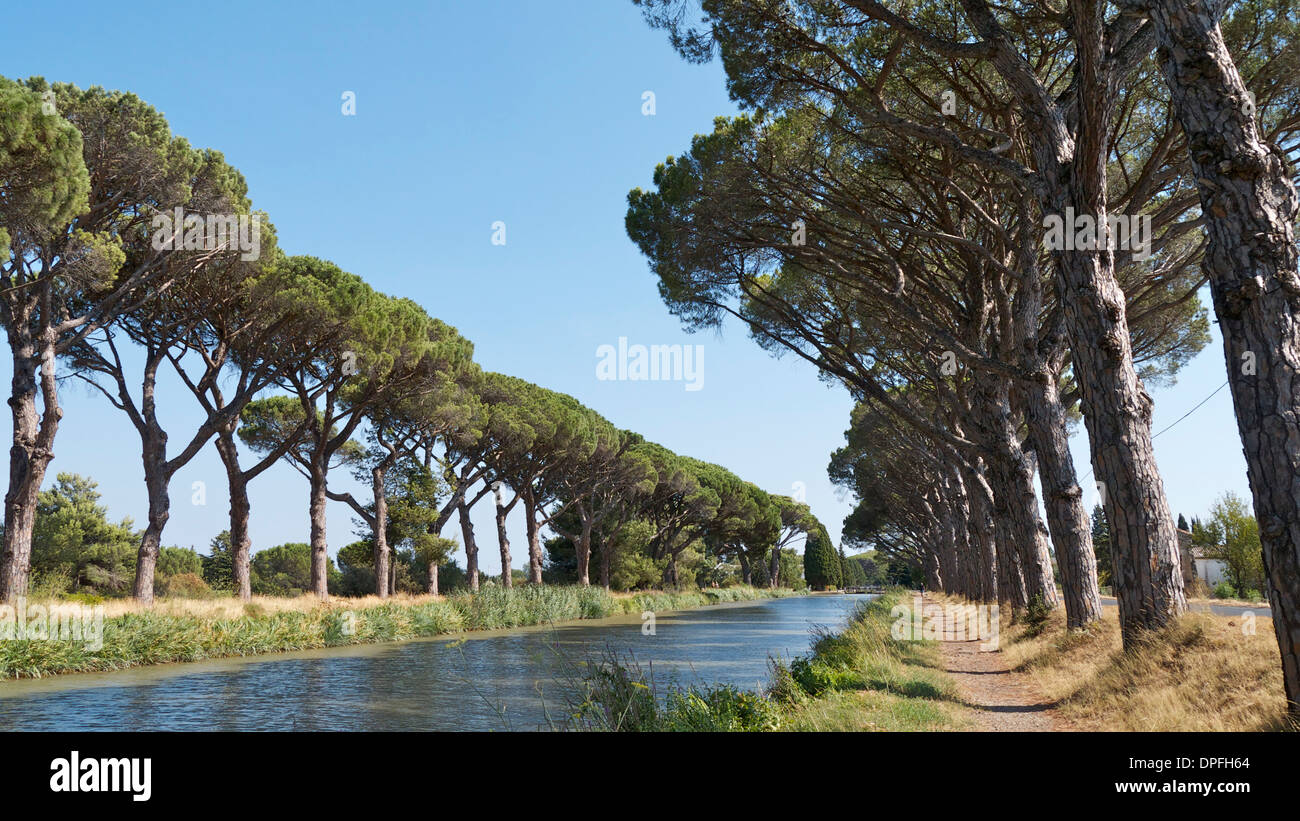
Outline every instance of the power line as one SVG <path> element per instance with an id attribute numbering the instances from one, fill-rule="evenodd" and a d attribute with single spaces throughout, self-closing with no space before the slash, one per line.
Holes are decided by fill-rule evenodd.
<path id="1" fill-rule="evenodd" d="M 1177 420 L 1159 432 L 1152 436 L 1153 439 L 1167 431 L 1185 419 L 1202 406 L 1225 387 L 1229 384 L 1230 379 L 1224 383 L 1207 397 Z"/>
<path id="2" fill-rule="evenodd" d="M 1227 380 L 1210 394 L 1172 423 L 1157 433 L 1153 434 L 1151 438 L 1153 439 L 1163 434 L 1181 422 L 1205 404 L 1225 387 L 1229 384 L 1230 380 Z M 1093 471 L 1090 470 L 1089 474 L 1084 477 L 1080 484 L 1084 482 L 1093 475 Z"/>

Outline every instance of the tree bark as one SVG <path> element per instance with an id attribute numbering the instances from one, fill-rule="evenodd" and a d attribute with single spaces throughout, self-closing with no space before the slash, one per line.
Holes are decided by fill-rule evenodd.
<path id="1" fill-rule="evenodd" d="M 769 563 L 769 589 L 777 589 L 779 585 L 780 561 L 780 551 L 781 549 L 779 545 L 772 546 L 772 556 Z"/>
<path id="2" fill-rule="evenodd" d="M 1214 5 L 1203 0 L 1153 0 L 1149 9 L 1174 112 L 1185 132 L 1209 242 L 1202 268 L 1210 278 L 1216 315 L 1222 332 L 1227 368 L 1263 551 L 1273 623 L 1281 655 L 1285 690 L 1292 715 L 1300 715 L 1300 292 L 1294 231 L 1298 203 L 1286 154 L 1263 139 L 1256 122 L 1254 107 L 1223 39 Z"/>
<path id="3" fill-rule="evenodd" d="M 1015 565 L 1023 578 L 1024 601 L 1019 603 L 1021 585 L 1012 574 L 1007 579 L 1014 609 L 1039 597 L 1049 608 L 1057 606 L 1058 602 L 1047 546 L 1038 529 L 1036 495 L 1034 491 L 1032 470 L 1018 440 L 1018 420 L 1010 411 L 1010 381 L 1000 376 L 982 375 L 979 380 L 979 394 L 976 411 L 979 415 L 979 427 L 991 456 L 988 463 L 988 477 L 994 493 L 994 509 L 1003 549 L 1009 554 L 1015 553 Z M 1000 554 L 998 566 L 1004 565 Z"/>
<path id="4" fill-rule="evenodd" d="M 385 483 L 386 466 L 382 463 L 372 469 L 372 490 L 375 508 L 373 529 L 374 537 L 375 591 L 380 598 L 387 598 L 389 594 L 389 582 L 390 548 L 387 542 L 387 520 L 388 510 Z"/>
<path id="5" fill-rule="evenodd" d="M 600 546 L 600 577 L 602 587 L 607 591 L 611 589 L 611 548 L 608 539 L 604 539 Z"/>
<path id="6" fill-rule="evenodd" d="M 513 583 L 510 562 L 510 544 L 506 527 L 506 518 L 508 511 L 503 503 L 502 494 L 498 486 L 494 489 L 495 499 L 495 515 L 502 570 L 502 585 L 506 588 L 511 588 Z"/>
<path id="7" fill-rule="evenodd" d="M 991 603 L 1000 601 L 998 578 L 997 549 L 995 524 L 992 517 L 992 504 L 982 462 L 965 468 L 970 514 L 968 530 L 975 554 L 977 579 L 976 596 L 978 601 Z"/>
<path id="8" fill-rule="evenodd" d="M 745 585 L 750 585 L 752 581 L 752 574 L 750 564 L 746 553 L 743 548 L 738 553 L 738 557 L 742 573 L 742 580 Z"/>
<path id="9" fill-rule="evenodd" d="M 148 606 L 154 602 L 154 590 L 156 563 L 159 552 L 162 532 L 169 517 L 169 475 L 166 463 L 166 433 L 155 428 L 142 434 L 142 456 L 148 500 L 147 524 L 138 550 L 136 572 L 133 592 L 135 599 Z"/>
<path id="10" fill-rule="evenodd" d="M 925 590 L 938 592 L 943 588 L 943 582 L 938 554 L 934 548 L 933 539 L 926 539 L 922 547 L 922 567 Z M 845 582 L 841 578 L 841 588 Z M 934 535 L 932 530 L 929 535 Z"/>
<path id="11" fill-rule="evenodd" d="M 431 561 L 428 566 L 428 574 L 429 578 L 427 592 L 432 595 L 439 595 L 439 567 L 437 561 Z"/>
<path id="12" fill-rule="evenodd" d="M 475 538 L 473 524 L 470 517 L 470 509 L 463 499 L 458 506 L 458 511 L 466 557 L 466 572 L 470 591 L 475 592 L 479 591 L 479 579 L 478 548 Z"/>
<path id="13" fill-rule="evenodd" d="M 536 506 L 532 493 L 524 492 L 523 498 L 527 537 L 529 548 L 529 584 L 542 584 L 543 554 L 540 536 L 540 528 L 536 521 Z"/>
<path id="14" fill-rule="evenodd" d="M 1061 576 L 1068 627 L 1080 628 L 1101 619 L 1101 604 L 1089 516 L 1083 504 L 1083 494 L 1076 481 L 1073 462 L 1068 443 L 1066 414 L 1060 399 L 1055 375 L 1044 371 L 1039 378 L 1026 385 L 1026 418 L 1038 466 L 1048 527 Z"/>
<path id="15" fill-rule="evenodd" d="M 5 498 L 3 552 L 0 556 L 0 601 L 11 603 L 26 595 L 29 583 L 32 537 L 38 495 L 49 463 L 54 457 L 52 446 L 62 413 L 59 405 L 55 378 L 53 345 L 45 345 L 43 363 L 39 370 L 39 388 L 34 343 L 10 330 L 10 343 L 13 351 L 10 406 L 13 424 L 9 485 Z M 44 413 L 37 414 L 36 395 L 40 390 Z M 15 319 L 15 324 L 26 321 L 21 317 Z"/>
<path id="16" fill-rule="evenodd" d="M 577 579 L 579 584 L 584 587 L 589 586 L 589 565 L 591 550 L 591 536 L 594 523 L 594 519 L 587 510 L 585 505 L 580 505 L 579 510 L 582 522 L 581 527 L 575 546 L 575 552 L 577 563 Z"/>
<path id="17" fill-rule="evenodd" d="M 309 501 L 312 592 L 321 599 L 328 598 L 328 580 L 327 573 L 328 549 L 326 523 L 327 486 L 325 473 L 318 464 L 313 464 L 310 473 L 310 497 Z"/>
<path id="18" fill-rule="evenodd" d="M 251 506 L 248 493 L 248 482 L 239 464 L 237 448 L 234 439 L 235 426 L 233 422 L 219 432 L 215 444 L 226 470 L 230 500 L 230 540 L 232 555 L 233 582 L 236 593 L 241 601 L 251 601 L 251 539 L 249 533 L 249 525 Z"/>

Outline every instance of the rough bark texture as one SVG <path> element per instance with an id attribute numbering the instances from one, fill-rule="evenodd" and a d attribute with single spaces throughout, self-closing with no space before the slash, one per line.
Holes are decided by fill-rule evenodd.
<path id="1" fill-rule="evenodd" d="M 311 579 L 313 592 L 322 600 L 328 597 L 328 582 L 327 571 L 328 549 L 326 525 L 327 486 L 325 472 L 313 464 L 310 479 L 309 513 L 310 519 Z"/>
<path id="2" fill-rule="evenodd" d="M 513 582 L 510 562 L 511 558 L 510 551 L 510 544 L 506 527 L 506 518 L 508 510 L 503 503 L 502 494 L 499 488 L 494 488 L 495 498 L 495 516 L 497 533 L 499 545 L 502 570 L 502 585 L 506 588 L 511 588 Z"/>
<path id="3" fill-rule="evenodd" d="M 216 447 L 221 457 L 226 471 L 230 500 L 229 518 L 230 543 L 232 555 L 233 582 L 236 593 L 242 601 L 251 601 L 251 539 L 249 533 L 251 505 L 248 492 L 248 482 L 239 464 L 237 448 L 234 439 L 234 423 L 218 433 Z"/>
<path id="4" fill-rule="evenodd" d="M 1018 581 L 1013 573 L 1007 577 L 1008 591 L 1013 608 L 1018 608 L 1038 597 L 1050 608 L 1058 604 L 1049 553 L 1037 527 L 1037 499 L 1033 486 L 1033 471 L 1018 441 L 1018 418 L 1013 415 L 1010 406 L 1010 384 L 1005 378 L 986 376 L 981 378 L 981 389 L 977 407 L 979 427 L 990 455 L 987 475 L 994 494 L 994 513 L 999 533 L 1000 547 L 1015 561 L 1006 568 L 1010 572 L 1013 566 L 1024 581 Z M 1022 587 L 1024 600 L 1020 602 Z"/>
<path id="5" fill-rule="evenodd" d="M 992 505 L 984 478 L 982 464 L 966 469 L 966 485 L 970 490 L 968 497 L 970 508 L 970 522 L 968 530 L 972 544 L 976 552 L 977 600 L 984 602 L 999 602 L 999 591 L 995 527 L 992 517 Z"/>
<path id="6" fill-rule="evenodd" d="M 0 601 L 13 602 L 27 593 L 29 580 L 32 536 L 37 498 L 49 463 L 54 457 L 52 446 L 62 413 L 58 403 L 52 346 L 47 347 L 44 367 L 39 368 L 39 383 L 35 356 L 36 346 L 11 331 L 10 342 L 13 349 L 13 370 L 9 403 L 13 422 L 9 482 L 5 500 L 3 552 L 0 556 Z M 37 394 L 39 390 L 44 412 L 37 413 Z"/>
<path id="7" fill-rule="evenodd" d="M 431 561 L 428 566 L 428 574 L 429 578 L 427 592 L 432 595 L 439 595 L 439 567 L 437 561 Z"/>
<path id="8" fill-rule="evenodd" d="M 937 552 L 933 550 L 928 549 L 922 551 L 922 567 L 925 590 L 940 591 L 943 587 L 943 582 L 940 571 Z"/>
<path id="9" fill-rule="evenodd" d="M 1026 386 L 1026 417 L 1037 461 L 1049 531 L 1056 551 L 1069 628 L 1080 628 L 1101 618 L 1101 605 L 1095 557 L 1092 545 L 1090 522 L 1077 481 L 1068 442 L 1065 410 L 1060 400 L 1055 375 L 1043 373 L 1042 378 Z"/>
<path id="10" fill-rule="evenodd" d="M 1300 714 L 1300 292 L 1294 232 L 1297 204 L 1289 164 L 1281 150 L 1264 142 L 1257 128 L 1254 107 L 1223 39 L 1213 5 L 1202 0 L 1156 0 L 1149 6 L 1173 108 L 1186 134 L 1209 242 L 1203 266 L 1211 281 L 1215 311 L 1220 323 L 1228 372 L 1262 544 L 1273 622 L 1281 654 L 1286 693 L 1293 714 Z"/>
<path id="11" fill-rule="evenodd" d="M 162 532 L 169 517 L 169 474 L 166 462 L 166 434 L 160 430 L 153 430 L 143 434 L 142 457 L 148 501 L 147 524 L 138 550 L 136 572 L 133 593 L 136 599 L 146 605 L 153 604 L 156 563 L 159 552 Z"/>
<path id="12" fill-rule="evenodd" d="M 1075 373 L 1079 382 L 1095 477 L 1099 480 L 1111 532 L 1115 592 L 1126 646 L 1131 644 L 1143 629 L 1161 627 L 1186 609 L 1175 529 L 1156 464 L 1151 437 L 1152 401 L 1139 380 L 1133 362 L 1123 294 L 1109 265 L 1110 251 L 1084 252 L 1065 252 L 1057 269 L 1061 275 L 1067 324 L 1072 327 Z M 1097 211 L 1104 220 L 1104 202 Z"/>
<path id="13" fill-rule="evenodd" d="M 529 583 L 542 585 L 543 554 L 540 536 L 540 529 L 536 520 L 536 504 L 530 493 L 523 496 L 526 530 L 529 548 Z"/>
<path id="14" fill-rule="evenodd" d="M 469 506 L 462 500 L 458 507 L 458 511 L 464 546 L 466 554 L 466 571 L 469 588 L 472 592 L 477 592 L 479 588 L 479 577 L 478 548 L 474 534 L 474 527 L 471 519 Z"/>
<path id="15" fill-rule="evenodd" d="M 387 598 L 389 594 L 389 582 L 390 548 L 387 541 L 387 522 L 388 510 L 385 485 L 385 470 L 383 466 L 376 466 L 372 471 L 372 490 L 374 502 L 374 518 L 373 529 L 374 539 L 375 593 L 381 598 Z"/>

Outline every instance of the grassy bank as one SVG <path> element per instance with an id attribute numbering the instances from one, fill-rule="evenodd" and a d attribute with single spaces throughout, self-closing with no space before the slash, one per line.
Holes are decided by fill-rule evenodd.
<path id="1" fill-rule="evenodd" d="M 607 656 L 590 664 L 583 674 L 578 702 L 569 706 L 580 729 L 626 731 L 868 731 L 953 730 L 971 726 L 953 681 L 942 671 L 937 644 L 930 642 L 902 642 L 891 638 L 891 608 L 903 600 L 903 593 L 891 592 L 861 606 L 841 633 L 819 635 L 808 656 L 773 663 L 772 682 L 767 693 L 757 694 L 730 687 L 676 687 L 660 695 L 634 660 Z"/>
<path id="2" fill-rule="evenodd" d="M 1039 692 L 1057 703 L 1058 716 L 1080 730 L 1165 731 L 1260 731 L 1290 729 L 1286 719 L 1278 650 L 1271 621 L 1265 617 L 1222 616 L 1201 612 L 1188 614 L 1127 652 L 1123 651 L 1116 608 L 1103 608 L 1103 622 L 1085 631 L 1066 631 L 1063 612 L 1054 612 L 1038 629 L 1022 623 L 1002 628 L 1002 649 L 1013 668 L 1028 675 Z"/>
<path id="3" fill-rule="evenodd" d="M 822 635 L 814 645 L 812 656 L 776 668 L 772 694 L 786 706 L 785 729 L 800 731 L 944 731 L 969 729 L 972 725 L 953 680 L 944 672 L 938 644 L 930 641 L 900 641 L 891 636 L 893 606 L 910 603 L 910 593 L 891 591 L 861 606 L 843 633 Z"/>
<path id="4" fill-rule="evenodd" d="M 445 597 L 416 597 L 336 599 L 323 603 L 308 595 L 300 598 L 256 598 L 248 605 L 233 599 L 164 600 L 147 610 L 125 600 L 104 603 L 101 647 L 83 639 L 0 638 L 0 679 L 45 676 L 77 672 L 102 672 L 147 665 L 404 640 L 472 630 L 499 629 L 626 614 L 694 608 L 724 602 L 756 600 L 794 595 L 793 591 L 739 587 L 693 591 L 611 594 L 599 588 L 526 586 L 509 590 L 489 587 L 477 594 L 461 593 Z M 28 602 L 64 613 L 81 612 L 84 605 L 53 602 Z"/>

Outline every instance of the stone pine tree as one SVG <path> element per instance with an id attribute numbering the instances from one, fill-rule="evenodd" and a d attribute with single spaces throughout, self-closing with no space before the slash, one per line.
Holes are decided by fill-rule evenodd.
<path id="1" fill-rule="evenodd" d="M 1270 140 L 1259 115 L 1259 101 L 1249 93 L 1219 24 L 1227 5 L 1211 0 L 1138 0 L 1125 6 L 1149 19 L 1170 94 L 1170 106 L 1185 132 L 1209 243 L 1204 269 L 1211 282 L 1215 309 L 1221 329 L 1228 372 L 1268 576 L 1272 619 L 1280 648 L 1286 693 L 1291 713 L 1300 716 L 1300 281 L 1294 225 L 1300 206 L 1293 180 L 1294 170 L 1285 150 Z M 1294 8 L 1276 14 L 1281 20 L 1295 20 Z M 1101 14 L 1101 3 L 1085 5 L 1093 16 Z"/>
<path id="2" fill-rule="evenodd" d="M 183 260 L 174 249 L 152 248 L 153 217 L 189 203 L 192 181 L 204 158 L 183 139 L 172 135 L 164 117 L 134 95 L 95 88 L 84 90 L 65 84 L 49 85 L 38 77 L 22 85 L 0 78 L 0 314 L 13 360 L 9 404 L 13 424 L 0 565 L 0 601 L 25 595 L 28 581 L 33 520 L 38 493 L 50 461 L 61 415 L 56 361 L 91 332 L 133 308 L 144 294 L 186 277 L 206 255 L 193 253 Z"/>
<path id="3" fill-rule="evenodd" d="M 771 496 L 779 512 L 781 528 L 769 558 L 769 586 L 774 589 L 780 586 L 781 552 L 801 538 L 805 539 L 813 530 L 819 528 L 820 524 L 807 504 L 786 496 Z"/>
<path id="4" fill-rule="evenodd" d="M 202 358 L 189 374 L 181 362 L 218 311 L 259 277 L 262 253 L 275 254 L 273 231 L 260 215 L 254 215 L 248 230 L 258 232 L 259 258 L 245 260 L 236 238 L 227 234 L 224 243 L 211 249 L 180 252 L 178 262 L 200 254 L 206 259 L 187 276 L 164 289 L 149 289 L 131 311 L 123 311 L 70 348 L 65 357 L 74 375 L 103 394 L 110 404 L 124 413 L 140 437 L 147 505 L 146 523 L 137 557 L 134 597 L 145 604 L 153 601 L 155 568 L 164 529 L 170 516 L 170 483 L 176 472 L 189 463 L 218 432 L 237 418 L 240 408 L 268 383 L 266 378 L 245 381 L 221 410 L 211 407 L 185 439 L 172 450 L 158 400 L 158 374 L 170 361 L 189 385 L 210 385 L 219 381 L 227 363 L 222 355 Z M 187 211 L 200 216 L 233 215 L 249 219 L 250 207 L 245 179 L 216 152 L 205 151 L 192 179 Z M 151 246 L 141 240 L 123 245 L 130 268 L 152 252 Z M 127 342 L 145 354 L 139 370 L 123 361 Z"/>
<path id="5" fill-rule="evenodd" d="M 1005 13 L 980 0 L 964 3 L 957 13 L 926 2 L 902 15 L 873 0 L 760 4 L 730 0 L 707 3 L 702 27 L 681 0 L 639 0 L 652 24 L 669 29 L 675 46 L 689 59 L 706 60 L 721 52 L 731 94 L 742 106 L 776 112 L 798 109 L 823 115 L 830 133 L 880 135 L 875 139 L 914 141 L 916 154 L 953 156 L 1020 192 L 1012 199 L 1044 215 L 1062 218 L 1077 211 L 1105 221 L 1115 92 L 1148 54 L 1142 30 L 1126 23 L 1111 31 L 1089 21 L 1062 31 L 1055 17 L 1007 26 Z M 1116 255 L 1107 250 L 1095 253 L 1053 247 L 1049 264 L 1063 306 L 1062 327 L 1071 342 L 1073 376 L 1084 386 L 1080 396 L 1097 479 L 1106 485 L 1106 504 L 1124 526 L 1113 530 L 1117 551 L 1117 592 L 1125 642 L 1133 642 L 1144 629 L 1162 626 L 1185 609 L 1174 527 L 1151 444 L 1150 399 L 1135 365 L 1125 297 L 1116 272 Z M 915 89 L 929 86 L 933 66 L 957 62 L 980 77 L 999 99 L 1012 100 L 1019 125 L 997 123 L 1017 134 L 1001 149 L 1002 132 L 965 128 L 931 101 L 917 98 Z M 1058 90 L 1056 68 L 1060 60 L 1075 61 L 1074 81 Z M 905 92 L 884 97 L 885 86 Z"/>
<path id="6" fill-rule="evenodd" d="M 307 333 L 292 340 L 311 355 L 277 368 L 274 382 L 289 395 L 258 400 L 244 409 L 252 424 L 240 429 L 240 436 L 251 446 L 264 452 L 283 444 L 278 434 L 306 423 L 300 441 L 287 451 L 286 458 L 309 479 L 313 593 L 327 598 L 328 544 L 326 534 L 326 504 L 329 499 L 328 475 L 333 466 L 360 458 L 361 449 L 352 438 L 375 405 L 400 402 L 404 396 L 417 395 L 428 387 L 422 366 L 436 345 L 431 326 L 447 327 L 432 319 L 415 303 L 377 293 L 359 278 L 327 262 L 311 257 L 290 257 L 284 264 L 299 273 L 280 298 L 299 306 Z M 269 419 L 274 426 L 259 424 Z"/>

